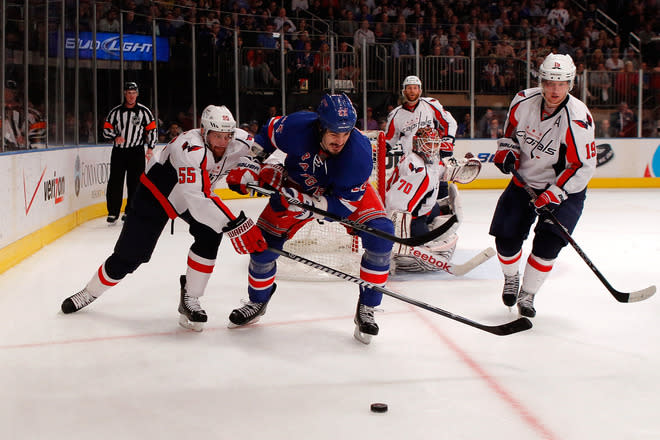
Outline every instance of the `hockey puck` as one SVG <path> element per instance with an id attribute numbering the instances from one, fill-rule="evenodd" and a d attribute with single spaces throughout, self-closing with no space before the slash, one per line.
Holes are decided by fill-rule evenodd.
<path id="1" fill-rule="evenodd" d="M 370 407 L 372 412 L 380 413 L 384 413 L 388 411 L 388 405 L 384 403 L 372 403 Z"/>

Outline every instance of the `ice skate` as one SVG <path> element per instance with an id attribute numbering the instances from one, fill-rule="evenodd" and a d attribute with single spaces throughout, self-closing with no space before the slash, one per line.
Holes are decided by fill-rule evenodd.
<path id="1" fill-rule="evenodd" d="M 229 316 L 229 321 L 228 328 L 234 328 L 258 322 L 261 316 L 265 314 L 269 302 L 276 290 L 276 284 L 273 284 L 273 288 L 267 301 L 262 303 L 258 303 L 250 301 L 245 301 L 243 306 L 233 310 Z"/>
<path id="2" fill-rule="evenodd" d="M 370 344 L 372 336 L 378 335 L 379 328 L 374 319 L 374 314 L 375 308 L 358 303 L 354 320 L 356 325 L 354 333 L 354 338 L 365 344 Z"/>
<path id="3" fill-rule="evenodd" d="M 517 304 L 520 315 L 526 317 L 531 318 L 535 317 L 536 313 L 533 303 L 535 294 L 530 294 L 521 289 Z"/>
<path id="4" fill-rule="evenodd" d="M 86 287 L 84 289 L 69 297 L 62 302 L 61 308 L 62 312 L 66 314 L 74 313 L 90 304 L 98 298 L 93 296 L 87 291 Z"/>
<path id="5" fill-rule="evenodd" d="M 114 225 L 117 221 L 117 219 L 118 217 L 114 215 L 108 215 L 108 216 L 106 220 L 109 225 Z"/>
<path id="6" fill-rule="evenodd" d="M 505 281 L 503 289 L 502 298 L 503 302 L 506 306 L 511 307 L 515 305 L 518 297 L 519 285 L 519 274 L 517 273 L 512 276 L 505 275 Z"/>
<path id="7" fill-rule="evenodd" d="M 180 279 L 181 290 L 180 303 L 178 309 L 180 314 L 179 321 L 179 325 L 187 329 L 199 332 L 203 330 L 204 325 L 207 321 L 207 314 L 201 307 L 198 297 L 191 296 L 187 294 L 186 285 L 186 276 L 181 274 Z"/>

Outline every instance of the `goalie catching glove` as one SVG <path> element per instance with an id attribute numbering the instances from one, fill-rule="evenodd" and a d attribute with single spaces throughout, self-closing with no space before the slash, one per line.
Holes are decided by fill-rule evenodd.
<path id="1" fill-rule="evenodd" d="M 455 182 L 463 184 L 469 183 L 476 179 L 480 172 L 481 168 L 481 163 L 473 154 L 468 152 L 463 159 L 456 159 L 452 157 L 442 159 L 442 164 L 445 168 L 441 179 L 448 182 Z"/>
<path id="2" fill-rule="evenodd" d="M 267 244 L 259 228 L 253 223 L 252 219 L 246 217 L 242 210 L 238 217 L 230 222 L 223 228 L 223 232 L 229 237 L 237 253 L 242 254 L 247 254 L 257 252 L 261 252 L 267 249 Z"/>

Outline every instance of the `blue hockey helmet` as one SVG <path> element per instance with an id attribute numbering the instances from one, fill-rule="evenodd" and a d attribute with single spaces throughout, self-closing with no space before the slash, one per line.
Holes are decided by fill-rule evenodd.
<path id="1" fill-rule="evenodd" d="M 324 95 L 317 109 L 321 128 L 337 133 L 344 133 L 349 132 L 354 128 L 357 119 L 357 115 L 351 101 L 345 93 L 332 95 L 328 94 Z"/>

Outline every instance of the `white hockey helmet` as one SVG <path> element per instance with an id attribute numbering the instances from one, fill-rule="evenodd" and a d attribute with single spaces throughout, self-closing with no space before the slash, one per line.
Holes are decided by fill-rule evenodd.
<path id="1" fill-rule="evenodd" d="M 427 163 L 431 163 L 438 162 L 440 157 L 440 151 L 441 139 L 437 130 L 429 126 L 425 127 L 419 128 L 413 137 L 412 142 L 412 151 L 418 154 Z"/>
<path id="2" fill-rule="evenodd" d="M 422 83 L 419 77 L 412 75 L 411 76 L 407 76 L 404 80 L 402 84 L 402 88 L 405 89 L 406 86 L 411 85 L 418 85 L 421 90 L 422 86 Z"/>
<path id="3" fill-rule="evenodd" d="M 209 131 L 225 132 L 229 132 L 233 133 L 236 127 L 236 123 L 234 118 L 230 111 L 224 106 L 208 105 L 203 111 L 201 117 L 201 126 L 204 130 L 203 136 L 206 143 L 207 137 Z"/>
<path id="4" fill-rule="evenodd" d="M 560 81 L 569 81 L 569 91 L 573 88 L 576 71 L 576 67 L 570 55 L 556 54 L 550 53 L 544 60 L 539 69 L 539 76 L 541 80 Z"/>

